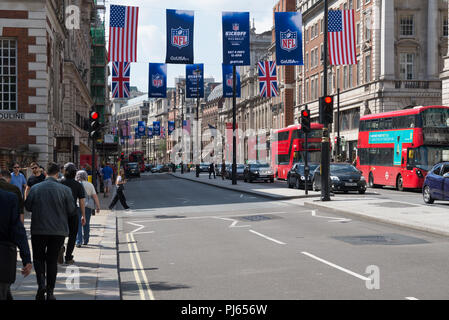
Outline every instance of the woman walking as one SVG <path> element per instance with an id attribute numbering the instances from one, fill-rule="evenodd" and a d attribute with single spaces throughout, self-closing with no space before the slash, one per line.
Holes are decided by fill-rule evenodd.
<path id="1" fill-rule="evenodd" d="M 125 173 L 123 168 L 120 168 L 120 171 L 117 177 L 116 182 L 117 191 L 110 205 L 109 204 L 109 209 L 112 210 L 116 204 L 119 199 L 121 201 L 120 202 L 125 210 L 131 208 L 127 205 L 126 200 L 123 190 L 124 190 L 124 185 L 127 181 L 125 179 Z"/>
<path id="2" fill-rule="evenodd" d="M 75 180 L 79 182 L 83 185 L 85 192 L 86 196 L 85 205 L 85 209 L 86 223 L 83 227 L 80 222 L 79 226 L 76 241 L 76 245 L 79 249 L 82 245 L 87 245 L 89 241 L 90 229 L 90 224 L 91 214 L 95 215 L 95 208 L 97 213 L 101 212 L 100 211 L 100 205 L 99 200 L 94 187 L 92 183 L 88 182 L 88 176 L 86 171 L 81 170 L 76 173 Z"/>

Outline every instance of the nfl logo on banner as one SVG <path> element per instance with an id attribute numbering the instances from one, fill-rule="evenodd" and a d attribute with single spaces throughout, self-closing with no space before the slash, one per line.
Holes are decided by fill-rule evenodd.
<path id="1" fill-rule="evenodd" d="M 229 87 L 233 87 L 233 75 L 231 74 L 227 74 L 226 77 L 226 85 Z"/>
<path id="2" fill-rule="evenodd" d="M 176 47 L 180 49 L 189 45 L 189 30 L 180 27 L 176 29 L 171 29 L 171 44 Z"/>
<path id="3" fill-rule="evenodd" d="M 297 32 L 292 32 L 289 30 L 285 31 L 287 32 L 280 32 L 281 44 L 281 49 L 288 51 L 291 51 L 296 49 L 297 47 Z"/>
<path id="4" fill-rule="evenodd" d="M 239 31 L 239 24 L 238 23 L 234 23 L 233 25 L 232 23 L 232 27 L 233 31 Z"/>
<path id="5" fill-rule="evenodd" d="M 163 77 L 159 74 L 155 74 L 157 75 L 153 75 L 152 78 L 153 85 L 155 88 L 159 88 L 163 86 Z"/>

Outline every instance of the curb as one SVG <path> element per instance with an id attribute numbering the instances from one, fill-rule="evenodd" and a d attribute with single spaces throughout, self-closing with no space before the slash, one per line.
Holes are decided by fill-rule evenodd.
<path id="1" fill-rule="evenodd" d="M 385 224 L 394 225 L 412 230 L 417 231 L 425 232 L 445 237 L 449 237 L 449 231 L 445 231 L 436 229 L 430 227 L 422 226 L 414 224 L 406 223 L 384 218 L 370 216 L 366 215 L 356 212 L 339 209 L 331 208 L 318 204 L 310 202 L 304 202 L 304 207 L 308 207 L 308 208 L 325 210 L 336 214 L 345 215 L 351 216 Z"/>
<path id="2" fill-rule="evenodd" d="M 260 197 L 265 198 L 272 200 L 284 200 L 301 199 L 305 199 L 314 197 L 318 197 L 321 195 L 312 195 L 290 196 L 282 196 L 270 195 L 254 191 L 240 190 L 230 187 L 217 185 L 210 183 L 193 179 L 185 177 L 181 177 L 170 173 L 168 174 L 176 178 L 190 181 L 207 185 L 222 189 L 228 190 L 236 192 L 243 193 L 251 195 L 255 195 Z"/>

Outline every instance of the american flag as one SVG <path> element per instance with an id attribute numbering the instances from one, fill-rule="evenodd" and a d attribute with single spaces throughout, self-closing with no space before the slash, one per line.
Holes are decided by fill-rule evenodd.
<path id="1" fill-rule="evenodd" d="M 354 10 L 335 10 L 329 11 L 328 20 L 329 23 L 328 28 L 330 65 L 348 65 L 357 64 L 356 51 L 355 24 L 355 15 Z"/>
<path id="2" fill-rule="evenodd" d="M 276 67 L 276 63 L 273 61 L 262 61 L 258 63 L 260 92 L 261 97 L 275 97 L 279 96 L 279 93 L 277 85 Z"/>
<path id="3" fill-rule="evenodd" d="M 113 98 L 128 98 L 130 93 L 130 63 L 126 62 L 113 62 L 112 65 L 112 94 Z"/>
<path id="4" fill-rule="evenodd" d="M 114 61 L 127 62 L 137 62 L 137 38 L 138 16 L 139 7 L 122 6 L 116 5 L 110 5 L 110 19 L 109 42 L 109 61 L 114 62 Z"/>

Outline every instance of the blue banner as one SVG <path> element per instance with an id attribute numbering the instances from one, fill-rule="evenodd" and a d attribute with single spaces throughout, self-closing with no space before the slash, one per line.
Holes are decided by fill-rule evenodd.
<path id="1" fill-rule="evenodd" d="M 144 121 L 138 121 L 138 136 L 139 138 L 144 137 L 145 137 L 145 130 L 146 126 Z"/>
<path id="2" fill-rule="evenodd" d="M 302 33 L 302 14 L 299 12 L 275 12 L 276 57 L 276 62 L 277 66 L 286 65 L 303 65 Z"/>
<path id="3" fill-rule="evenodd" d="M 166 9 L 166 24 L 167 40 L 166 63 L 179 64 L 190 64 L 194 63 L 193 49 L 194 31 L 194 11 L 176 10 Z"/>
<path id="4" fill-rule="evenodd" d="M 151 139 L 153 138 L 153 128 L 151 127 L 149 127 L 147 128 L 148 132 L 147 130 L 148 134 L 148 138 Z"/>
<path id="5" fill-rule="evenodd" d="M 149 63 L 149 83 L 148 98 L 166 98 L 167 84 L 167 65 L 159 63 Z"/>
<path id="6" fill-rule="evenodd" d="M 168 121 L 168 135 L 171 135 L 172 133 L 175 129 L 175 122 L 173 121 Z"/>
<path id="7" fill-rule="evenodd" d="M 232 98 L 233 96 L 233 67 L 232 65 L 228 65 L 222 64 L 223 90 L 223 97 L 228 98 Z M 236 98 L 240 98 L 241 89 L 240 78 L 240 72 L 239 67 L 236 67 Z"/>
<path id="8" fill-rule="evenodd" d="M 153 124 L 153 136 L 160 136 L 160 121 L 154 121 Z"/>
<path id="9" fill-rule="evenodd" d="M 204 98 L 204 68 L 203 64 L 192 64 L 190 65 L 186 65 L 186 98 Z M 199 96 L 198 93 L 198 88 L 199 90 Z"/>
<path id="10" fill-rule="evenodd" d="M 249 12 L 223 12 L 222 15 L 223 59 L 223 64 L 238 65 L 250 65 L 250 31 Z"/>

